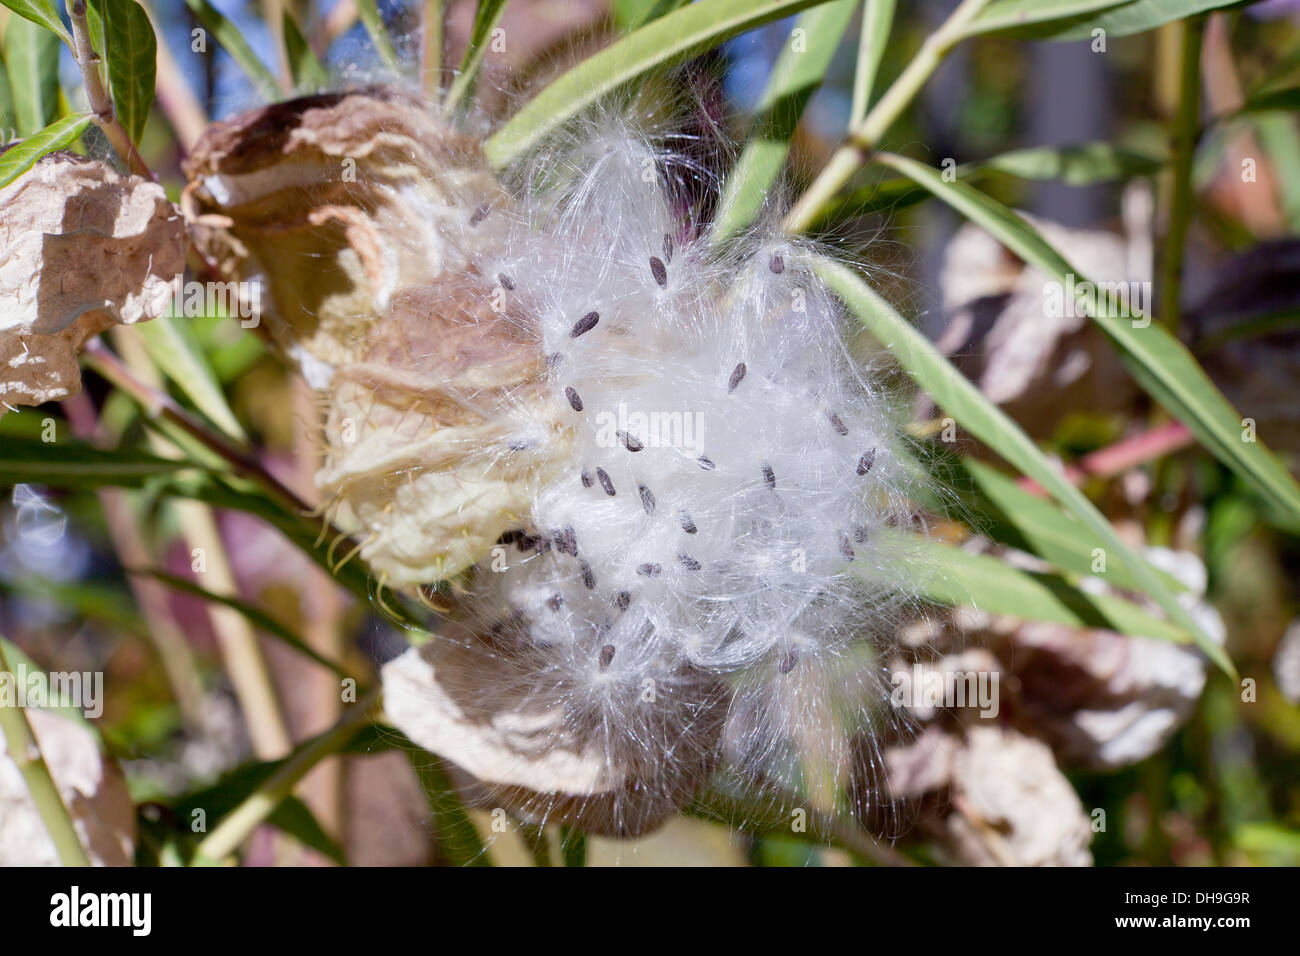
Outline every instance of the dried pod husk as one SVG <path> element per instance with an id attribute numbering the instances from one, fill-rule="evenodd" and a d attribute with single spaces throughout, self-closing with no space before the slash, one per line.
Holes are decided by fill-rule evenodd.
<path id="1" fill-rule="evenodd" d="M 185 262 L 185 222 L 160 185 L 138 176 L 121 175 L 105 163 L 57 151 L 45 156 L 30 170 L 0 190 L 0 235 L 4 250 L 0 268 L 0 415 L 6 405 L 36 405 L 69 397 L 81 386 L 76 355 L 84 342 L 112 326 L 153 319 L 165 311 Z"/>
<path id="2" fill-rule="evenodd" d="M 263 280 L 270 295 L 262 320 L 270 337 L 323 395 L 326 461 L 317 478 L 335 524 L 361 540 L 361 555 L 385 586 L 413 588 L 452 576 L 486 555 L 494 541 L 526 512 L 533 477 L 546 466 L 557 428 L 536 390 L 545 368 L 539 342 L 521 335 L 496 277 L 483 275 L 479 264 L 496 255 L 510 202 L 472 139 L 454 131 L 425 105 L 394 90 L 381 88 L 309 97 L 263 108 L 211 127 L 189 161 L 185 206 L 199 249 L 226 279 Z"/>

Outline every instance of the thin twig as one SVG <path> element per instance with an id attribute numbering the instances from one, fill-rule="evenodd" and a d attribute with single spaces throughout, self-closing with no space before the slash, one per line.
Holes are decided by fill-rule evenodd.
<path id="1" fill-rule="evenodd" d="M 809 188 L 801 197 L 784 220 L 783 229 L 792 234 L 803 232 L 816 220 L 821 207 L 833 197 L 869 159 L 882 137 L 903 113 L 947 54 L 960 40 L 964 29 L 990 0 L 964 0 L 939 28 L 928 36 L 908 65 L 861 122 L 851 130 L 845 143 L 839 147 Z"/>
<path id="2" fill-rule="evenodd" d="M 87 15 L 86 0 L 67 0 L 67 7 L 73 35 L 73 56 L 82 75 L 88 102 L 95 116 L 95 122 L 103 131 L 117 153 L 126 161 L 131 172 L 152 179 L 153 173 L 138 152 L 129 135 L 116 116 L 112 101 L 104 87 L 99 68 L 100 58 L 94 49 L 90 39 Z"/>
<path id="3" fill-rule="evenodd" d="M 1074 464 L 1064 469 L 1064 477 L 1076 486 L 1091 477 L 1111 478 L 1124 473 L 1146 462 L 1155 460 L 1194 444 L 1194 436 L 1182 422 L 1173 422 L 1154 428 L 1083 456 Z M 1047 497 L 1047 493 L 1032 479 L 1023 477 L 1017 482 L 1021 487 L 1040 497 Z"/>
<path id="4" fill-rule="evenodd" d="M 0 727 L 3 731 L 9 757 L 18 767 L 36 806 L 38 812 L 56 848 L 60 859 L 65 866 L 89 866 L 90 862 L 77 834 L 73 821 L 50 773 L 23 707 L 0 705 Z M 0 672 L 13 673 L 0 643 Z"/>

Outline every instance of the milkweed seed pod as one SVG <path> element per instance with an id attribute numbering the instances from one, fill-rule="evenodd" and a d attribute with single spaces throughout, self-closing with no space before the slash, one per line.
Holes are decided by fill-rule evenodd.
<path id="1" fill-rule="evenodd" d="M 617 121 L 576 128 L 494 181 L 471 146 L 428 116 L 388 124 L 411 135 L 405 156 L 439 155 L 421 137 L 457 141 L 455 175 L 437 163 L 422 172 L 434 185 L 373 180 L 359 160 L 357 184 L 381 198 L 362 199 L 332 181 L 313 190 L 355 197 L 346 239 L 393 252 L 354 254 L 357 261 L 424 263 L 418 271 L 353 270 L 365 312 L 318 321 L 321 301 L 271 330 L 291 356 L 299 348 L 328 365 L 328 460 L 317 481 L 360 529 L 363 557 L 389 585 L 426 585 L 457 574 L 447 634 L 385 667 L 388 707 L 408 735 L 472 771 L 494 798 L 536 820 L 561 818 L 606 832 L 639 833 L 681 802 L 720 760 L 745 776 L 829 806 L 861 733 L 883 715 L 887 670 L 878 649 L 908 593 L 906 538 L 916 471 L 902 448 L 889 402 L 856 358 L 843 309 L 810 267 L 816 251 L 764 230 L 716 244 L 684 210 L 680 187 L 713 187 L 688 161 Z M 258 260 L 274 288 L 280 277 L 257 244 L 276 243 L 274 224 L 249 228 L 249 209 L 228 204 L 255 192 L 227 185 L 221 207 L 207 179 L 226 175 L 202 147 L 194 189 L 227 244 Z M 354 94 L 289 110 L 306 127 L 363 113 L 372 95 L 382 113 L 420 108 L 392 94 Z M 437 213 L 385 209 L 433 187 L 441 191 Z M 306 275 L 289 278 L 289 294 L 327 281 Z M 341 266 L 354 260 L 344 241 L 332 255 Z M 310 272 L 299 258 L 278 263 Z M 279 181 L 248 171 L 251 183 Z"/>

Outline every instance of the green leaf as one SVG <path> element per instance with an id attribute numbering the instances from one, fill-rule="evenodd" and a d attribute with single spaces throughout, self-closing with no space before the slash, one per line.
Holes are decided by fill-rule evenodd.
<path id="1" fill-rule="evenodd" d="M 27 19 L 11 18 L 5 30 L 4 45 L 6 66 L 19 136 L 28 137 L 51 125 L 58 114 L 58 65 L 61 46 L 58 36 Z"/>
<path id="2" fill-rule="evenodd" d="M 58 9 L 52 0 L 0 0 L 0 3 L 21 17 L 54 33 L 60 40 L 71 48 L 73 44 L 72 37 L 62 23 Z"/>
<path id="3" fill-rule="evenodd" d="M 1142 589 L 1141 582 L 1125 566 L 1105 564 L 1103 570 L 1096 567 L 1097 549 L 1105 550 L 1105 543 L 1081 522 L 1050 502 L 1022 488 L 1013 480 L 990 466 L 966 457 L 960 465 L 974 483 L 983 512 L 994 520 L 992 527 L 982 525 L 977 529 L 998 541 L 1031 553 L 1068 572 L 1101 577 L 1115 588 L 1138 591 Z M 1156 568 L 1156 573 L 1172 591 L 1185 591 L 1185 585 Z"/>
<path id="4" fill-rule="evenodd" d="M 1243 421 L 1182 344 L 1153 318 L 1141 328 L 1131 319 L 1112 314 L 1095 289 L 1087 297 L 1087 312 L 1120 350 L 1124 363 L 1142 386 L 1171 414 L 1182 421 L 1214 456 L 1243 477 L 1274 506 L 1300 524 L 1300 485 L 1261 442 L 1243 440 Z M 876 160 L 909 177 L 989 232 L 1020 258 L 1063 285 L 1083 283 L 1084 278 L 1028 222 L 988 196 L 961 182 L 946 183 L 934 170 L 913 160 L 892 154 L 879 154 Z"/>
<path id="5" fill-rule="evenodd" d="M 61 437 L 56 442 L 46 443 L 37 439 L 5 436 L 0 465 L 0 485 L 35 483 L 62 489 L 94 489 L 104 487 L 137 487 L 152 478 L 195 467 L 187 461 L 165 459 L 132 449 L 102 449 L 73 439 Z"/>
<path id="6" fill-rule="evenodd" d="M 1294 86 L 1261 90 L 1250 95 L 1239 112 L 1246 113 L 1275 112 L 1280 111 L 1290 113 L 1300 110 L 1300 86 Z"/>
<path id="7" fill-rule="evenodd" d="M 2 48 L 0 48 L 0 146 L 4 145 L 15 125 L 14 105 Z"/>
<path id="8" fill-rule="evenodd" d="M 838 0 L 805 12 L 798 17 L 769 77 L 766 88 L 758 105 L 751 133 L 741 154 L 728 175 L 712 227 L 714 241 L 721 240 L 754 221 L 785 165 L 791 141 L 808 100 L 820 85 L 857 6 L 857 0 Z"/>
<path id="9" fill-rule="evenodd" d="M 1045 32 L 1034 31 L 1033 35 L 1046 36 L 1058 41 L 1071 41 L 1092 39 L 1094 30 L 1104 30 L 1108 37 L 1126 36 L 1152 30 L 1168 23 L 1212 10 L 1244 5 L 1242 0 L 1133 0 L 1092 15 L 1085 15 L 1060 24 L 1051 24 Z"/>
<path id="10" fill-rule="evenodd" d="M 242 442 L 247 438 L 228 403 L 215 374 L 183 320 L 169 314 L 152 321 L 135 325 L 134 330 L 141 338 L 152 360 L 194 404 L 200 411 L 228 437 Z"/>
<path id="11" fill-rule="evenodd" d="M 291 14 L 286 10 L 283 16 L 283 32 L 290 73 L 296 88 L 301 91 L 316 91 L 327 87 L 331 84 L 328 72 L 312 50 Z"/>
<path id="12" fill-rule="evenodd" d="M 644 26 L 582 62 L 553 81 L 484 144 L 488 160 L 496 169 L 506 167 L 535 145 L 605 95 L 654 68 L 681 61 L 741 33 L 818 5 L 827 0 L 699 0 Z"/>
<path id="13" fill-rule="evenodd" d="M 353 677 L 341 665 L 316 651 L 290 630 L 264 611 L 236 598 L 212 592 L 191 581 L 160 570 L 138 569 L 128 569 L 129 573 L 148 575 L 166 584 L 175 590 L 233 609 L 243 616 L 254 626 L 342 678 Z"/>
<path id="14" fill-rule="evenodd" d="M 1088 594 L 1058 576 L 1019 570 L 997 557 L 975 554 L 939 541 L 919 541 L 915 546 L 915 580 L 923 597 L 944 606 L 972 606 L 992 613 L 1009 615 L 1024 620 L 1044 621 L 1082 628 L 1113 630 L 1127 635 L 1187 643 L 1191 640 L 1184 630 L 1154 616 L 1129 601 L 1114 596 Z"/>
<path id="15" fill-rule="evenodd" d="M 995 0 L 978 15 L 964 30 L 965 37 L 1000 32 L 1041 32 L 1075 25 L 1079 19 L 1104 10 L 1125 5 L 1133 0 Z"/>
<path id="16" fill-rule="evenodd" d="M 67 148 L 76 142 L 92 119 L 91 114 L 74 114 L 58 121 L 26 138 L 19 143 L 0 154 L 0 187 L 7 185 L 28 170 L 42 157 L 55 150 Z"/>
<path id="17" fill-rule="evenodd" d="M 1123 542 L 1108 521 L 1084 495 L 1060 474 L 1019 426 L 991 402 L 920 334 L 850 268 L 827 259 L 814 259 L 813 268 L 919 384 L 951 416 L 1012 465 L 1037 482 L 1102 541 L 1112 565 L 1124 564 L 1141 584 L 1143 591 L 1157 602 L 1173 622 L 1191 634 L 1204 651 L 1230 674 L 1236 673 L 1222 649 L 1203 632 L 1151 568 Z"/>
<path id="18" fill-rule="evenodd" d="M 504 13 L 507 0 L 479 0 L 473 27 L 458 73 L 448 92 L 445 103 L 448 112 L 455 112 L 468 92 L 472 90 L 493 32 Z"/>
<path id="19" fill-rule="evenodd" d="M 1126 150 L 1105 142 L 1095 141 L 1073 146 L 1028 148 L 1004 153 L 976 165 L 979 170 L 994 170 L 1030 180 L 1056 180 L 1075 186 L 1125 180 L 1158 172 L 1165 163 L 1164 157 Z"/>
<path id="20" fill-rule="evenodd" d="M 104 42 L 109 84 L 116 112 L 124 128 L 134 143 L 139 144 L 155 95 L 157 44 L 152 22 L 143 7 L 135 0 L 101 0 L 104 20 Z"/>
<path id="21" fill-rule="evenodd" d="M 399 65 L 398 59 L 390 37 L 379 12 L 376 0 L 354 0 L 358 14 L 385 64 L 390 68 L 396 70 Z"/>
<path id="22" fill-rule="evenodd" d="M 895 13 L 896 0 L 866 0 L 863 10 L 849 127 L 853 128 L 859 125 L 866 114 L 891 31 Z"/>
<path id="23" fill-rule="evenodd" d="M 271 71 L 257 56 L 245 40 L 240 29 L 206 0 L 184 0 L 201 25 L 212 34 L 264 97 L 273 98 L 279 93 L 279 85 Z"/>
<path id="24" fill-rule="evenodd" d="M 620 32 L 629 32 L 684 5 L 689 0 L 615 0 L 612 6 L 615 24 Z"/>
<path id="25" fill-rule="evenodd" d="M 404 749 L 424 791 L 432 813 L 437 842 L 444 860 L 448 865 L 484 867 L 492 865 L 486 850 L 466 810 L 441 758 L 412 744 Z"/>

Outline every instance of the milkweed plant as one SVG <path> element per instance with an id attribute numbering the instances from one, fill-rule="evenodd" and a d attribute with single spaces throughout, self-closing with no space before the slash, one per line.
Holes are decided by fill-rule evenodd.
<path id="1" fill-rule="evenodd" d="M 1300 508 L 1286 415 L 1231 364 L 1282 369 L 1292 314 L 1244 264 L 1224 279 L 1264 288 L 1219 325 L 1198 231 L 1216 231 L 1240 251 L 1298 229 L 1294 60 L 1272 47 L 1298 28 L 1213 0 L 966 0 L 916 9 L 887 0 L 617 0 L 610 4 L 341 0 L 254 12 L 120 0 L 3 0 L 0 312 L 0 479 L 13 490 L 0 553 L 1 672 L 47 696 L 0 703 L 13 777 L 0 843 L 4 862 L 201 863 L 279 853 L 375 861 L 345 769 L 367 760 L 385 810 L 413 790 L 418 863 L 637 862 L 641 838 L 667 833 L 680 849 L 723 827 L 752 862 L 1076 864 L 1126 858 L 1115 818 L 1134 810 L 1186 721 L 1299 694 L 1294 653 L 1235 638 L 1241 619 L 1215 599 L 1249 534 L 1294 551 Z M 1005 86 L 1007 51 L 1074 49 L 1125 64 L 1153 45 L 1160 51 L 1150 116 L 1133 142 L 1083 142 L 947 157 L 926 100 L 963 59 Z M 1123 236 L 1015 210 L 1026 185 L 1123 186 Z M 1212 838 L 1212 858 L 1275 860 L 1300 822 L 1257 808 Z M 950 216 L 942 275 L 919 279 L 917 210 Z M 75 803 L 66 756 L 76 735 L 101 784 Z M 98 673 L 108 683 L 107 716 L 74 720 Z M 82 667 L 63 651 L 75 631 L 108 643 Z"/>

